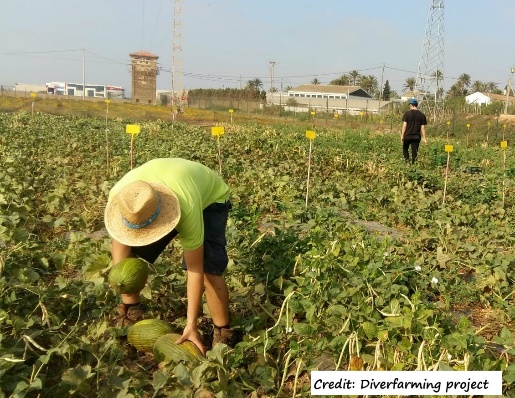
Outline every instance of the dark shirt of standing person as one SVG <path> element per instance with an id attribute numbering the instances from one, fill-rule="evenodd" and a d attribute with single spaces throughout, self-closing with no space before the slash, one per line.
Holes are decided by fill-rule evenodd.
<path id="1" fill-rule="evenodd" d="M 426 128 L 427 122 L 425 114 L 418 109 L 418 101 L 413 98 L 409 100 L 409 109 L 403 116 L 402 120 L 403 122 L 401 132 L 401 141 L 403 145 L 403 154 L 404 158 L 407 163 L 415 163 L 418 153 L 419 145 L 422 138 L 427 146 Z M 411 146 L 411 159 L 410 161 L 409 149 Z"/>

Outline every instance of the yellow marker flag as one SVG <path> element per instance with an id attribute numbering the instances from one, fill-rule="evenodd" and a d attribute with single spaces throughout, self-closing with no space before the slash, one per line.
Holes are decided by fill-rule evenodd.
<path id="1" fill-rule="evenodd" d="M 126 133 L 133 135 L 135 134 L 139 134 L 140 132 L 140 125 L 132 125 L 128 124 L 130 125 L 126 125 Z"/>
<path id="2" fill-rule="evenodd" d="M 224 127 L 222 126 L 213 126 L 211 130 L 212 130 L 212 135 L 215 136 L 220 136 L 224 134 Z"/>

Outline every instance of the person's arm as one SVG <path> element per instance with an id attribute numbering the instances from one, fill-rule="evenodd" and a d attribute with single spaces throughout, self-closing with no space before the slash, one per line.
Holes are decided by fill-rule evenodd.
<path id="1" fill-rule="evenodd" d="M 426 126 L 425 125 L 421 125 L 421 132 L 423 139 L 424 143 L 427 145 L 426 128 Z"/>
<path id="2" fill-rule="evenodd" d="M 184 258 L 187 269 L 187 324 L 181 337 L 177 341 L 177 345 L 186 340 L 190 340 L 199 348 L 203 355 L 205 355 L 205 350 L 203 346 L 197 324 L 204 288 L 203 255 L 204 248 L 202 244 L 200 247 L 194 250 L 184 250 Z"/>
<path id="3" fill-rule="evenodd" d="M 401 132 L 401 142 L 403 142 L 405 131 L 406 133 L 407 123 L 405 120 L 402 125 Z"/>

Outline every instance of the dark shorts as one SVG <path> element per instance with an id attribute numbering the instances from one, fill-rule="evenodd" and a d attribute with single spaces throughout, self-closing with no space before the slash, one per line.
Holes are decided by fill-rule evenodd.
<path id="1" fill-rule="evenodd" d="M 228 263 L 228 258 L 226 248 L 226 239 L 225 232 L 227 223 L 228 213 L 232 206 L 230 201 L 223 203 L 214 203 L 210 205 L 203 211 L 204 230 L 204 272 L 209 274 L 220 275 L 225 271 Z M 151 263 L 155 261 L 168 245 L 178 234 L 177 230 L 173 230 L 163 238 L 149 245 L 144 246 L 132 247 L 131 250 L 133 254 Z M 187 269 L 183 259 L 182 268 Z"/>

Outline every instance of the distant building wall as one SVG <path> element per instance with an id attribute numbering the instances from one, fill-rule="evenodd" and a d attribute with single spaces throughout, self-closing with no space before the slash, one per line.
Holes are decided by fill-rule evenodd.
<path id="1" fill-rule="evenodd" d="M 45 91 L 47 94 L 60 95 L 64 95 L 74 97 L 82 97 L 84 93 L 84 96 L 90 98 L 92 97 L 97 98 L 124 98 L 124 89 L 119 86 L 110 86 L 94 84 L 86 84 L 85 87 L 86 91 L 84 92 L 83 83 L 61 82 L 51 82 L 45 84 Z"/>
<path id="2" fill-rule="evenodd" d="M 152 104 L 156 104 L 156 87 L 158 71 L 157 60 L 159 56 L 143 51 L 130 53 L 132 68 L 132 90 L 131 103 Z"/>
<path id="3" fill-rule="evenodd" d="M 24 93 L 22 92 L 31 93 L 31 92 L 38 93 L 45 93 L 46 91 L 46 86 L 44 85 L 29 84 L 21 83 L 15 83 L 15 85 L 14 90 L 18 92 L 19 93 Z"/>
<path id="4" fill-rule="evenodd" d="M 285 110 L 289 110 L 299 112 L 306 112 L 313 110 L 340 113 L 346 112 L 353 115 L 358 115 L 362 112 L 373 113 L 379 113 L 379 108 L 384 111 L 400 106 L 400 100 L 380 101 L 370 98 L 366 98 L 350 95 L 347 100 L 346 95 L 328 95 L 327 98 L 316 98 L 295 96 L 291 96 L 286 92 L 267 93 L 267 103 L 274 105 L 280 105 L 285 107 Z"/>

